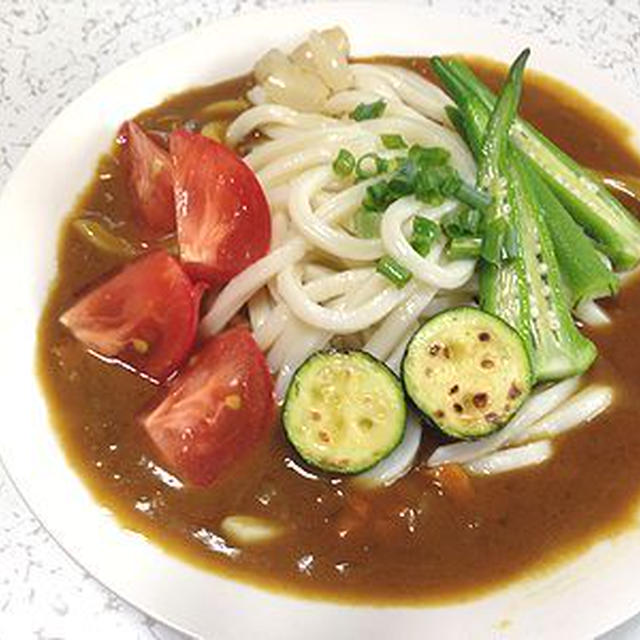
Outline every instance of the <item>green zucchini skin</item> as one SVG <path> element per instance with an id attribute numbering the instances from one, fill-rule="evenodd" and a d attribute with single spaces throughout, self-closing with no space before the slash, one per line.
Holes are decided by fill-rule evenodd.
<path id="1" fill-rule="evenodd" d="M 432 317 L 414 334 L 407 347 L 401 366 L 402 381 L 407 395 L 413 404 L 429 422 L 447 435 L 463 439 L 473 439 L 488 435 L 505 425 L 529 395 L 534 381 L 533 370 L 526 347 L 518 332 L 500 318 L 474 307 L 458 307 L 446 310 Z"/>
<path id="2" fill-rule="evenodd" d="M 282 414 L 282 420 L 287 438 L 297 452 L 307 463 L 324 471 L 346 474 L 356 474 L 366 471 L 391 454 L 403 439 L 406 422 L 407 408 L 402 384 L 393 371 L 370 354 L 359 350 L 332 350 L 314 352 L 295 372 L 286 394 Z"/>

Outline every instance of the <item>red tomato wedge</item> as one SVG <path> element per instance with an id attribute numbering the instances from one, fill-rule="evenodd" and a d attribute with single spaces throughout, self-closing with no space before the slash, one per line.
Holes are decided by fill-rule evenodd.
<path id="1" fill-rule="evenodd" d="M 126 121 L 120 129 L 118 140 L 124 144 L 123 153 L 124 167 L 128 174 L 128 181 L 135 211 L 141 221 L 154 231 L 164 233 L 174 231 L 176 227 L 172 165 L 169 153 L 151 139 L 139 125 L 133 121 Z"/>
<path id="2" fill-rule="evenodd" d="M 181 258 L 190 274 L 220 283 L 227 281 L 268 252 L 271 233 L 271 222 L 267 200 L 253 171 L 230 149 L 200 134 L 177 130 L 170 135 L 170 150 L 173 163 L 178 237 Z"/>
<path id="3" fill-rule="evenodd" d="M 205 287 L 202 283 L 193 285 L 176 259 L 164 251 L 157 251 L 142 257 L 127 265 L 118 273 L 88 293 L 61 316 L 60 321 L 69 328 L 73 335 L 90 349 L 103 356 L 114 359 L 161 383 L 184 362 L 194 342 L 199 315 L 200 300 Z"/>
<path id="4" fill-rule="evenodd" d="M 142 419 L 142 424 L 167 463 L 176 474 L 193 485 L 206 486 L 214 481 L 237 460 L 247 454 L 270 429 L 275 422 L 275 405 L 272 380 L 264 356 L 246 327 L 235 327 L 209 339 L 178 376 L 171 382 L 166 395 L 157 407 Z"/>

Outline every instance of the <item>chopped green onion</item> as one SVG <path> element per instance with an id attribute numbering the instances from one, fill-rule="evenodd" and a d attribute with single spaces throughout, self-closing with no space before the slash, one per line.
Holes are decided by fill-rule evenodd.
<path id="1" fill-rule="evenodd" d="M 399 288 L 403 287 L 409 282 L 412 277 L 412 273 L 400 264 L 391 256 L 385 255 L 378 260 L 376 266 L 376 271 L 388 279 Z"/>
<path id="2" fill-rule="evenodd" d="M 381 134 L 380 137 L 383 144 L 386 149 L 394 150 L 407 148 L 408 146 L 402 136 L 398 134 Z"/>
<path id="3" fill-rule="evenodd" d="M 410 240 L 410 244 L 415 251 L 423 257 L 429 254 L 434 243 L 440 235 L 440 229 L 437 223 L 427 218 L 420 216 L 416 216 L 413 220 L 412 234 Z"/>
<path id="4" fill-rule="evenodd" d="M 356 161 L 354 155 L 349 151 L 347 149 L 341 148 L 332 165 L 334 173 L 341 177 L 347 177 L 352 173 L 356 165 Z"/>
<path id="5" fill-rule="evenodd" d="M 386 102 L 382 99 L 372 103 L 359 103 L 356 107 L 350 114 L 350 118 L 356 121 L 361 121 L 378 118 L 382 115 L 386 107 Z"/>
<path id="6" fill-rule="evenodd" d="M 489 225 L 484 237 L 481 251 L 481 255 L 484 260 L 495 265 L 500 265 L 504 256 L 503 252 L 504 248 L 505 240 L 508 230 L 507 223 L 504 218 L 495 218 Z"/>
<path id="7" fill-rule="evenodd" d="M 456 198 L 462 202 L 474 208 L 483 210 L 491 204 L 492 200 L 491 196 L 486 193 L 463 181 L 460 181 L 458 188 L 455 193 Z"/>
<path id="8" fill-rule="evenodd" d="M 383 180 L 367 187 L 362 203 L 363 208 L 370 211 L 381 212 L 385 210 L 390 203 L 390 191 L 387 183 Z"/>
<path id="9" fill-rule="evenodd" d="M 374 152 L 370 152 L 360 157 L 355 166 L 356 179 L 362 180 L 374 177 L 386 171 L 388 167 L 387 161 Z"/>
<path id="10" fill-rule="evenodd" d="M 413 144 L 409 150 L 408 155 L 409 159 L 411 160 L 421 167 L 433 167 L 446 165 L 450 158 L 450 152 L 442 147 L 424 147 L 418 144 Z"/>
<path id="11" fill-rule="evenodd" d="M 441 227 L 447 237 L 451 239 L 462 237 L 477 237 L 482 235 L 483 216 L 482 213 L 474 209 L 470 209 L 465 206 L 461 207 L 443 216 L 441 220 Z"/>
<path id="12" fill-rule="evenodd" d="M 356 213 L 354 217 L 354 225 L 357 236 L 363 238 L 376 238 L 380 236 L 380 225 L 382 214 L 382 212 L 375 210 L 361 208 Z"/>
<path id="13" fill-rule="evenodd" d="M 451 260 L 456 260 L 473 258 L 477 258 L 481 255 L 482 242 L 482 238 L 476 237 L 459 237 L 451 240 L 447 248 L 446 255 Z"/>

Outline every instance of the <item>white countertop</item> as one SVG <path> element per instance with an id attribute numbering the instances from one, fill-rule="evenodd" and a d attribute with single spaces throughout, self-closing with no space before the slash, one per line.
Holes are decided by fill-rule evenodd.
<path id="1" fill-rule="evenodd" d="M 0 187 L 28 147 L 61 109 L 108 71 L 150 47 L 197 26 L 239 12 L 301 3 L 281 0 L 0 0 Z M 111 638 L 121 640 L 177 640 L 185 637 L 152 620 L 110 593 L 83 571 L 58 546 L 32 516 L 0 466 L 0 640 Z M 525 33 L 544 35 L 549 42 L 565 44 L 581 51 L 587 61 L 604 69 L 640 98 L 640 0 L 423 0 L 420 4 L 440 10 L 475 15 Z M 640 639 L 640 616 L 608 635 L 607 640 Z"/>

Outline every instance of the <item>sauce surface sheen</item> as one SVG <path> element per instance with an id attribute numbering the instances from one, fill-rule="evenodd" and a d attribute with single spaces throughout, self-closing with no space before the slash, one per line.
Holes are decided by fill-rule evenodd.
<path id="1" fill-rule="evenodd" d="M 640 433 L 638 416 L 640 341 L 632 339 L 640 328 L 640 281 L 627 284 L 616 299 L 604 304 L 614 320 L 610 329 L 586 332 L 598 345 L 600 357 L 588 377 L 616 386 L 615 405 L 591 424 L 563 438 L 552 460 L 541 467 L 473 481 L 473 500 L 462 506 L 416 469 L 389 489 L 360 495 L 345 482 L 308 473 L 285 440 L 281 427 L 245 461 L 209 490 L 181 488 L 162 467 L 137 418 L 159 392 L 157 387 L 125 370 L 88 355 L 57 319 L 87 287 L 123 262 L 93 248 L 66 222 L 59 243 L 59 270 L 40 324 L 38 367 L 55 425 L 69 460 L 94 493 L 97 500 L 112 510 L 123 526 L 136 530 L 167 550 L 197 565 L 269 588 L 342 601 L 415 604 L 468 598 L 532 571 L 544 570 L 588 547 L 602 535 L 613 535 L 632 523 L 640 489 Z M 629 132 L 600 108 L 562 84 L 536 73 L 527 73 L 521 114 L 588 168 L 640 177 L 640 158 L 629 148 Z M 101 159 L 94 179 L 78 201 L 73 215 L 95 215 L 132 242 L 140 241 L 116 150 Z M 239 97 L 252 84 L 248 76 L 176 96 L 136 118 L 144 128 L 166 131 L 191 119 L 202 107 L 216 100 Z M 219 533 L 220 520 L 232 514 L 267 516 L 289 524 L 290 532 L 275 542 L 238 550 Z M 495 89 L 504 75 L 504 66 L 487 60 L 471 59 L 472 67 Z M 427 59 L 383 58 L 385 62 L 401 64 L 429 75 Z M 436 444 L 433 436 L 426 432 L 421 453 L 424 460 Z M 358 513 L 366 513 L 365 526 L 352 526 Z"/>

